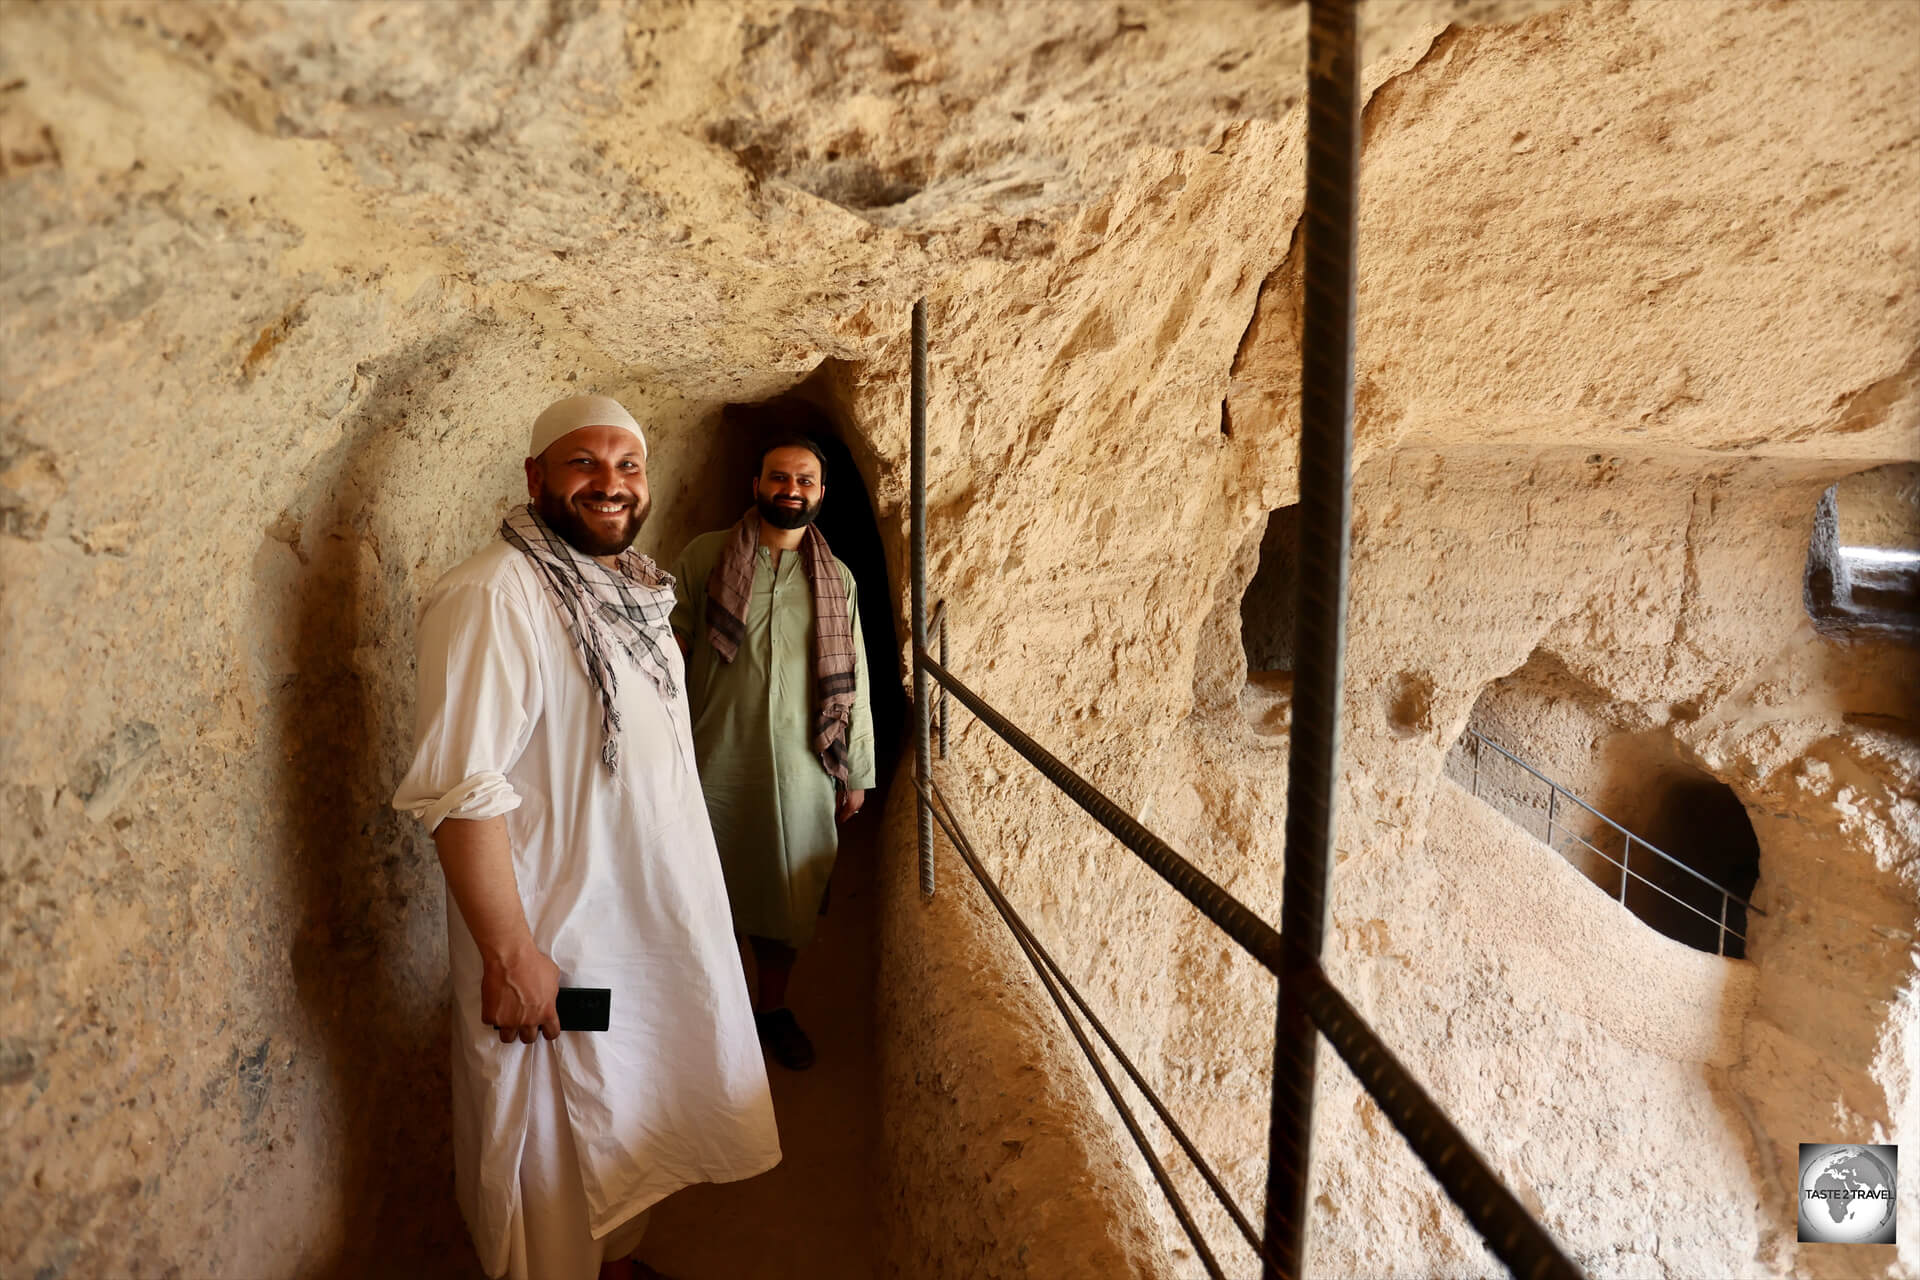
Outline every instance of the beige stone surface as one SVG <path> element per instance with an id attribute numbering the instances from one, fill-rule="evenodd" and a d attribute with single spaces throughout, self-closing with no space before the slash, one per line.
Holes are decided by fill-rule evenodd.
<path id="1" fill-rule="evenodd" d="M 1098 1087 L 1019 946 L 942 831 L 935 829 L 935 898 L 921 896 L 915 809 L 899 802 L 887 813 L 879 889 L 881 970 L 875 1022 L 887 1140 L 882 1175 L 888 1190 L 889 1274 L 904 1276 L 1045 1277 L 1074 1280 L 1165 1276 L 1170 1267 L 1147 1196 L 1128 1166 L 1127 1137 L 1104 1124 L 1092 1101 Z M 941 765 L 935 775 L 964 831 L 976 823 L 960 771 Z M 912 796 L 910 755 L 893 790 L 901 798 Z"/>
<path id="2" fill-rule="evenodd" d="M 1450 1112 L 1464 1118 L 1493 1167 L 1593 1274 L 1717 1275 L 1755 1247 L 1758 1231 L 1749 1208 L 1759 1199 L 1725 1069 L 1740 1057 L 1740 1036 L 1753 996 L 1754 970 L 1655 936 L 1555 855 L 1448 782 L 1434 799 L 1424 860 L 1408 871 L 1384 915 L 1350 930 L 1373 957 L 1371 1001 L 1377 1016 L 1401 1023 L 1401 1056 Z M 1427 1251 L 1436 1272 L 1479 1275 L 1496 1267 L 1449 1212 L 1443 1241 L 1376 1240 L 1360 1266 L 1394 1268 L 1409 1251 Z M 1336 1088 L 1324 1142 L 1352 1141 L 1382 1120 L 1351 1088 Z M 1405 1157 L 1395 1162 L 1394 1196 L 1417 1223 L 1430 1203 L 1426 1174 Z M 1442 950 L 1400 923 L 1434 902 L 1444 903 L 1456 946 Z M 1363 1165 L 1345 1174 L 1358 1187 L 1369 1174 Z M 1379 1218 L 1407 1220 L 1384 1204 Z"/>
<path id="3" fill-rule="evenodd" d="M 1806 533 L 1822 478 L 1797 464 L 1756 459 L 1707 476 L 1673 460 L 1614 461 L 1638 498 L 1630 527 L 1580 451 L 1516 459 L 1475 446 L 1438 455 L 1407 449 L 1360 476 L 1345 733 L 1348 754 L 1335 877 L 1333 972 L 1368 996 L 1358 1002 L 1485 1150 L 1520 1136 L 1560 1154 L 1541 1204 L 1548 1222 L 1591 1272 L 1634 1276 L 1663 1265 L 1674 1274 L 1858 1273 L 1861 1255 L 1811 1256 L 1791 1245 L 1793 1146 L 1808 1132 L 1890 1141 L 1911 1130 L 1911 1065 L 1902 1065 L 1903 1003 L 1911 999 L 1920 835 L 1913 827 L 1915 710 L 1920 698 L 1911 649 L 1817 637 L 1798 603 Z M 1437 764 L 1484 689 L 1544 651 L 1562 674 L 1558 692 L 1510 704 L 1509 739 L 1551 773 L 1609 805 L 1632 798 L 1635 741 L 1655 732 L 1741 796 L 1761 846 L 1760 906 L 1747 963 L 1690 957 L 1725 972 L 1731 995 L 1691 1046 L 1639 1038 L 1610 1005 L 1623 972 L 1640 972 L 1652 990 L 1676 945 L 1623 914 L 1610 932 L 1482 882 L 1490 903 L 1438 878 L 1468 850 L 1495 852 L 1433 785 Z M 1251 685 L 1239 701 L 1198 713 L 1158 762 L 1165 781 L 1144 784 L 1153 826 L 1251 904 L 1277 901 L 1286 750 L 1284 693 Z M 1330 1193 L 1316 1222 L 1322 1270 L 1476 1274 L 1482 1262 L 1393 1141 L 1368 1146 L 1349 1125 L 1322 1135 L 1321 1177 L 1352 1192 L 1391 1169 L 1398 1204 L 1380 1218 L 1433 1224 L 1362 1253 L 1343 1196 Z M 1222 1059 L 1247 1064 L 1235 1101 L 1197 1109 L 1212 1150 L 1247 1150 L 1263 1088 L 1261 1057 L 1270 1038 L 1270 988 L 1209 940 L 1167 945 L 1211 962 L 1212 1001 L 1154 1016 L 1144 1038 L 1163 1036 L 1190 1071 Z M 1695 1167 L 1692 1151 L 1752 1152 L 1752 1182 L 1721 1182 L 1712 1240 L 1637 1199 L 1648 1234 L 1610 1217 L 1620 1206 L 1571 1190 L 1618 1184 L 1623 1135 L 1631 1135 L 1631 1189 L 1649 1195 L 1667 1166 Z M 1551 1111 L 1501 1114 L 1480 1092 L 1533 1070 L 1544 1074 L 1518 1096 L 1552 1098 Z M 1847 787 L 1797 788 L 1793 773 L 1825 757 L 1846 761 Z M 1424 725 L 1399 719 L 1401 677 L 1409 672 L 1432 691 Z M 1461 1036 L 1462 1012 L 1494 1017 L 1506 1035 Z M 1554 1002 L 1544 1023 L 1509 1010 L 1543 988 Z M 1545 852 L 1530 874 L 1507 864 L 1506 877 L 1574 874 Z M 1117 898 L 1153 900 L 1145 878 L 1129 879 Z M 1183 940 L 1192 930 L 1170 909 L 1161 936 Z M 1258 1162 L 1241 1174 L 1243 1195 L 1258 1199 Z M 1081 894 L 1075 915 L 1099 919 L 1103 907 Z M 1444 970 L 1422 983 L 1401 975 L 1415 965 Z M 1687 564 L 1726 567 L 1688 580 Z M 1524 1186 L 1536 1176 L 1501 1166 Z M 1491 961 L 1474 955 L 1501 938 Z M 1680 1076 L 1674 1062 L 1706 1064 Z"/>
<path id="4" fill-rule="evenodd" d="M 1267 511 L 1295 500 L 1301 7 L 1285 4 L 166 3 L 0 6 L 0 863 L 8 929 L 0 1057 L 0 1270 L 39 1275 L 459 1275 L 471 1266 L 446 1188 L 442 894 L 430 847 L 384 807 L 411 738 L 411 620 L 427 584 L 482 542 L 517 489 L 520 432 L 548 399 L 585 388 L 619 395 L 650 425 L 656 510 L 641 545 L 660 554 L 734 515 L 721 406 L 809 383 L 846 425 L 905 597 L 906 306 L 924 291 L 933 312 L 932 582 L 952 606 L 957 670 L 1256 909 L 1277 919 L 1288 685 L 1247 680 L 1237 621 Z M 1913 936 L 1920 870 L 1912 651 L 1812 633 L 1799 591 L 1815 499 L 1841 476 L 1920 456 L 1920 9 L 1901 0 L 1793 3 L 1369 4 L 1352 622 L 1330 969 L 1588 1268 L 1603 1275 L 1920 1273 L 1920 1252 L 1797 1249 L 1788 1210 L 1796 1141 L 1919 1140 Z M 953 769 L 994 869 L 1249 1205 L 1261 1187 L 1273 985 L 963 715 Z M 1703 962 L 1581 900 L 1591 885 L 1520 846 L 1439 782 L 1443 758 L 1486 688 L 1542 654 L 1585 692 L 1524 745 L 1572 772 L 1615 735 L 1654 733 L 1740 795 L 1760 841 L 1764 918 L 1747 962 Z M 902 1149 L 903 1274 L 1022 1274 L 997 1212 L 1029 1224 L 1036 1249 L 1105 1240 L 1140 1274 L 1197 1274 L 1168 1218 L 1145 1240 L 1107 1166 L 1113 1133 L 1072 1120 L 1052 1155 L 1118 1209 L 1047 1233 L 1048 1178 L 964 1192 L 931 1144 Z M 1311 1260 L 1316 1274 L 1468 1274 L 1486 1260 L 1396 1139 L 1329 1066 Z M 1018 956 L 944 897 L 923 936 L 900 914 L 887 951 L 988 1000 Z M 1666 975 L 1680 1030 L 1602 988 L 1546 981 L 1573 962 L 1517 925 L 1558 884 L 1561 921 L 1615 945 L 1588 973 Z M 881 973 L 903 1050 L 994 1070 L 1040 1035 L 1029 1001 L 958 1046 Z M 948 1123 L 998 1140 L 1023 1111 L 995 1094 Z M 1065 1070 L 1043 1100 L 1052 1117 L 1095 1115 Z M 896 1133 L 933 1104 L 888 1093 Z M 1678 1190 L 1666 1165 L 1700 1158 L 1707 1172 Z"/>
<path id="5" fill-rule="evenodd" d="M 1906 463 L 1874 468 L 1842 480 L 1836 490 L 1837 532 L 1841 545 L 1920 552 L 1920 463 Z"/>

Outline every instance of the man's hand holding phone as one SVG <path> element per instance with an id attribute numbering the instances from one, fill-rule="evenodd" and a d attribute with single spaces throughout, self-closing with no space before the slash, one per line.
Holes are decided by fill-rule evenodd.
<path id="1" fill-rule="evenodd" d="M 539 951 L 530 938 L 505 956 L 485 958 L 481 994 L 482 1020 L 496 1029 L 503 1045 L 517 1040 L 531 1045 L 537 1033 L 552 1041 L 562 1030 L 555 1003 L 560 984 L 560 971 L 551 959 Z"/>

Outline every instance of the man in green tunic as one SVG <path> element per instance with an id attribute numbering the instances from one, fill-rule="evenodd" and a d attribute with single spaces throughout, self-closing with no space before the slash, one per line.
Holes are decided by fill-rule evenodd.
<path id="1" fill-rule="evenodd" d="M 867 675 L 854 580 L 813 525 L 824 499 L 825 460 L 813 443 L 794 437 L 763 451 L 753 485 L 754 504 L 733 527 L 693 539 L 675 567 L 677 601 L 670 623 L 688 657 L 687 682 L 700 775 L 738 932 L 750 939 L 760 977 L 755 1014 L 763 1042 L 776 1062 L 795 1071 L 811 1066 L 815 1051 L 786 1004 L 786 989 L 798 948 L 810 941 L 837 852 L 837 825 L 860 810 L 875 770 Z"/>

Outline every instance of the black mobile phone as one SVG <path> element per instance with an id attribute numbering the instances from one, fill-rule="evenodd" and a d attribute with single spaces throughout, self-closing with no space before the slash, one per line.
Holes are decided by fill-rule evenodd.
<path id="1" fill-rule="evenodd" d="M 562 1031 L 584 1031 L 603 1032 L 609 1030 L 611 990 L 606 988 L 580 988 L 560 987 L 556 999 L 556 1009 Z"/>

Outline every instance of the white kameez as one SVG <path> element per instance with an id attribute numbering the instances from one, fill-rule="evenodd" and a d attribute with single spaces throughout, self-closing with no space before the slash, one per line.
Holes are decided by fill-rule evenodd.
<path id="1" fill-rule="evenodd" d="M 616 653 L 621 744 L 618 780 L 600 762 L 600 699 L 526 556 L 501 541 L 448 573 L 432 588 L 418 634 L 417 755 L 393 802 L 434 827 L 445 818 L 506 818 L 521 901 L 536 944 L 560 967 L 563 985 L 612 988 L 610 1031 L 564 1033 L 552 1043 L 502 1045 L 480 1018 L 481 959 L 456 906 L 447 907 L 453 999 L 453 1140 L 458 1200 L 488 1275 L 505 1273 L 520 1203 L 520 1167 L 532 1101 L 532 1054 L 547 1054 L 561 1086 L 594 1236 L 605 1236 L 682 1186 L 747 1178 L 775 1166 L 780 1155 L 772 1107 L 710 824 L 694 765 L 682 661 L 676 645 L 664 645 L 678 693 L 670 702 L 626 655 Z"/>

